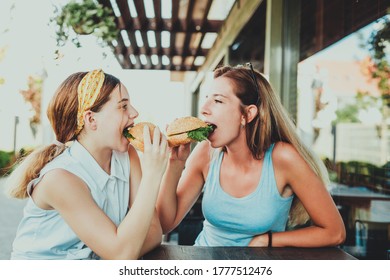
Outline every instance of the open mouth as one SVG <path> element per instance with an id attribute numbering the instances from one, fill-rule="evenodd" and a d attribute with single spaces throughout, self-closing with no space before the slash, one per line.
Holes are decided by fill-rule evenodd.
<path id="1" fill-rule="evenodd" d="M 217 126 L 216 125 L 212 123 L 206 122 L 212 129 L 212 130 L 209 135 L 210 136 L 213 132 L 214 134 L 214 132 L 217 128 Z"/>
<path id="2" fill-rule="evenodd" d="M 123 129 L 122 134 L 124 137 L 129 137 L 129 130 L 135 125 L 133 124 L 129 126 L 128 126 Z"/>

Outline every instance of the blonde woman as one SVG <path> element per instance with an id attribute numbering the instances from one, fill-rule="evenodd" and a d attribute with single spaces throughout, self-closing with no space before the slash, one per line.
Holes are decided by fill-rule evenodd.
<path id="1" fill-rule="evenodd" d="M 72 74 L 61 84 L 48 107 L 47 113 L 56 137 L 53 143 L 30 154 L 11 175 L 7 182 L 14 197 L 28 199 L 13 245 L 11 259 L 135 259 L 160 244 L 162 235 L 161 228 L 155 210 L 155 205 L 161 179 L 166 167 L 168 152 L 166 138 L 161 136 L 156 128 L 151 142 L 148 128 L 144 130 L 145 150 L 141 162 L 135 150 L 123 135 L 123 131 L 134 123 L 138 113 L 131 105 L 127 89 L 117 78 L 100 70 Z"/>
<path id="2" fill-rule="evenodd" d="M 174 150 L 170 157 L 158 200 L 157 208 L 164 233 L 169 232 L 178 225 L 203 191 L 202 208 L 205 219 L 202 230 L 194 244 L 200 246 L 258 246 L 281 247 L 285 246 L 306 247 L 334 246 L 343 242 L 345 238 L 345 229 L 338 211 L 326 188 L 328 177 L 323 164 L 301 142 L 295 132 L 295 128 L 268 82 L 261 74 L 249 66 L 226 66 L 215 69 L 213 82 L 206 101 L 201 110 L 204 120 L 215 128 L 208 140 L 198 144 L 190 156 L 188 146 L 182 146 Z M 311 226 L 286 231 L 288 220 L 291 227 L 306 223 L 310 218 Z"/>

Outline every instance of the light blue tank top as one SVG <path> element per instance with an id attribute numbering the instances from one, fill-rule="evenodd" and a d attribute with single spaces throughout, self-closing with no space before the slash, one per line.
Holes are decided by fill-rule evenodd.
<path id="1" fill-rule="evenodd" d="M 117 226 L 124 218 L 127 212 L 129 199 L 129 191 L 130 161 L 128 153 L 121 153 L 113 151 L 111 162 L 111 175 L 107 174 L 98 164 L 92 156 L 79 142 L 75 141 L 71 146 L 42 169 L 38 178 L 32 180 L 28 186 L 28 193 L 31 194 L 31 190 L 42 178 L 47 173 L 54 169 L 60 168 L 69 171 L 82 179 L 86 184 L 90 190 L 93 198 L 97 204 Z M 43 210 L 36 205 L 30 196 L 24 210 L 24 215 L 19 225 L 13 245 L 13 251 L 10 259 L 99 259 L 99 256 L 93 253 L 91 249 L 84 244 L 63 219 L 57 210 Z"/>
<path id="2" fill-rule="evenodd" d="M 274 232 L 285 231 L 293 196 L 284 198 L 280 194 L 277 188 L 271 156 L 274 144 L 266 151 L 264 158 L 260 181 L 256 189 L 251 193 L 245 197 L 237 198 L 230 195 L 221 188 L 220 181 L 220 170 L 224 152 L 220 151 L 212 161 L 209 170 L 204 187 L 204 192 L 202 202 L 202 209 L 205 219 L 203 225 L 203 229 L 195 241 L 195 245 L 200 246 L 247 246 L 254 236 L 265 233 L 270 230 Z"/>

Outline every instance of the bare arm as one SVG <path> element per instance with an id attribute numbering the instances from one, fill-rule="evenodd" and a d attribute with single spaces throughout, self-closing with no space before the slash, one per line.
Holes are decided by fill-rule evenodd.
<path id="1" fill-rule="evenodd" d="M 131 209 L 132 205 L 136 198 L 142 176 L 142 172 L 139 158 L 137 153 L 135 149 L 129 144 L 129 154 L 131 161 L 131 166 L 130 171 L 131 169 L 130 180 L 130 192 L 129 209 Z M 156 211 L 155 209 L 153 216 L 151 224 L 140 253 L 141 256 L 150 251 L 156 247 L 161 244 L 162 238 L 162 230 L 160 222 Z"/>
<path id="2" fill-rule="evenodd" d="M 278 143 L 275 147 L 272 157 L 278 186 L 291 186 L 292 190 L 301 201 L 311 218 L 313 226 L 295 230 L 277 233 L 273 233 L 272 244 L 275 247 L 291 246 L 298 247 L 312 247 L 333 246 L 338 245 L 344 241 L 345 237 L 345 228 L 341 217 L 330 195 L 321 179 L 314 173 L 306 162 L 290 144 L 282 143 Z M 264 234 L 255 237 L 248 246 L 267 246 L 268 242 L 268 236 Z"/>
<path id="3" fill-rule="evenodd" d="M 163 179 L 161 188 L 157 203 L 157 209 L 164 234 L 174 229 L 182 220 L 194 204 L 201 193 L 204 182 L 204 170 L 207 169 L 209 158 L 209 145 L 207 141 L 205 141 L 198 144 L 190 155 L 184 167 L 184 161 L 178 156 L 171 157 L 168 167 Z M 172 151 L 177 153 L 179 151 Z"/>
<path id="4" fill-rule="evenodd" d="M 144 175 L 140 181 L 138 192 L 131 208 L 121 224 L 117 227 L 95 203 L 88 188 L 80 178 L 64 170 L 54 170 L 46 174 L 33 193 L 39 190 L 35 195 L 50 207 L 57 210 L 81 240 L 97 254 L 104 259 L 138 259 L 141 253 L 146 236 L 150 228 L 155 210 L 155 205 L 162 176 L 166 167 L 168 153 L 166 139 L 162 139 L 159 145 L 159 132 L 156 128 L 153 138 L 153 144 L 151 144 L 148 130 L 146 125 L 144 132 L 145 144 L 145 150 L 141 164 Z"/>

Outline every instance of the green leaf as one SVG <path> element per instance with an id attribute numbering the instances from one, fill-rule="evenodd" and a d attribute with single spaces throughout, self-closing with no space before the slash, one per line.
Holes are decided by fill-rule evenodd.
<path id="1" fill-rule="evenodd" d="M 123 133 L 124 136 L 129 139 L 135 139 L 129 132 L 128 130 L 124 130 Z"/>
<path id="2" fill-rule="evenodd" d="M 210 126 L 204 127 L 198 128 L 198 129 L 187 132 L 189 138 L 190 138 L 197 141 L 201 141 L 206 140 L 208 136 L 213 130 L 212 126 L 208 125 Z"/>

